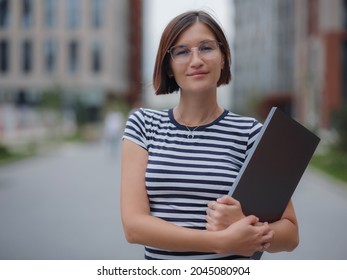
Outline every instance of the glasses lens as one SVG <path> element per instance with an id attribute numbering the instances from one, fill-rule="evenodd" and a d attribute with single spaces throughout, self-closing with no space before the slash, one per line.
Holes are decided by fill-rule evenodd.
<path id="1" fill-rule="evenodd" d="M 191 51 L 188 47 L 184 46 L 175 46 L 171 48 L 171 55 L 174 60 L 178 62 L 184 62 L 188 60 L 189 60 L 190 55 Z"/>
<path id="2" fill-rule="evenodd" d="M 218 47 L 217 42 L 213 41 L 208 41 L 201 43 L 199 46 L 199 52 L 202 53 L 209 53 L 215 51 Z"/>
<path id="3" fill-rule="evenodd" d="M 175 46 L 170 49 L 170 52 L 173 60 L 176 62 L 182 63 L 187 62 L 190 60 L 193 49 L 197 49 L 199 54 L 200 58 L 207 59 L 212 59 L 216 57 L 218 48 L 219 48 L 219 43 L 215 41 L 205 41 L 201 43 L 200 43 L 198 47 L 194 48 L 187 48 L 189 47 L 183 45 Z"/>

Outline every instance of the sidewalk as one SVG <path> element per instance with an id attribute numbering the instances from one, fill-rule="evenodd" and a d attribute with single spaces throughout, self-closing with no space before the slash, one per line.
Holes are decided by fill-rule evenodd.
<path id="1" fill-rule="evenodd" d="M 309 168 L 302 178 L 293 196 L 293 200 L 299 224 L 300 236 L 300 245 L 292 252 L 288 253 L 264 254 L 263 259 L 329 259 L 333 260 L 342 259 L 347 260 L 347 244 L 346 240 L 347 226 L 346 218 L 347 214 L 347 184 L 336 180 L 314 169 Z"/>

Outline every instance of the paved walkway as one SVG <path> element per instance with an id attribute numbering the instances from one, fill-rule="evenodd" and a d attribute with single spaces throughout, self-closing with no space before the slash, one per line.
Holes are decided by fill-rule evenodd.
<path id="1" fill-rule="evenodd" d="M 111 155 L 108 148 L 99 144 L 68 144 L 57 150 L 31 159 L 0 167 L 0 259 L 143 259 L 143 246 L 129 245 L 125 240 L 121 225 L 119 206 L 119 153 Z M 347 259 L 347 244 L 346 240 L 347 224 L 346 220 L 347 208 L 347 187 L 309 169 L 297 189 L 294 199 L 301 230 L 301 244 L 293 253 L 265 254 L 263 259 Z"/>
<path id="2" fill-rule="evenodd" d="M 335 260 L 340 259 L 347 260 L 347 244 L 346 240 L 347 226 L 347 184 L 342 183 L 324 175 L 316 170 L 308 169 L 302 178 L 294 194 L 293 199 L 299 223 L 300 235 L 300 245 L 292 252 L 288 253 L 264 254 L 263 259 L 330 259 Z"/>
<path id="3" fill-rule="evenodd" d="M 119 208 L 119 163 L 116 155 L 111 156 L 107 147 L 95 144 L 67 144 L 59 150 L 31 159 L 6 166 L 0 167 L 0 259 L 120 259 L 143 258 L 142 247 L 128 245 L 124 238 L 121 226 Z"/>

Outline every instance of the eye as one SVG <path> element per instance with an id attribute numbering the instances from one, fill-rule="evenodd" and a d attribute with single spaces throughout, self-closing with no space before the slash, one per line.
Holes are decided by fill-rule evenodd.
<path id="1" fill-rule="evenodd" d="M 199 46 L 199 51 L 202 52 L 210 52 L 214 50 L 215 48 L 212 43 L 204 43 Z"/>
<path id="2" fill-rule="evenodd" d="M 178 47 L 180 48 L 175 48 L 173 51 L 173 55 L 176 56 L 184 56 L 189 54 L 190 53 L 190 49 L 189 49 L 185 47 Z"/>

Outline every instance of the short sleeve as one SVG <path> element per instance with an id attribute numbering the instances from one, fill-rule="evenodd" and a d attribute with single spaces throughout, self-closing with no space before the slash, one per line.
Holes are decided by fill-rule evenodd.
<path id="1" fill-rule="evenodd" d="M 147 150 L 148 144 L 146 135 L 146 131 L 145 114 L 144 109 L 138 109 L 129 116 L 127 121 L 126 124 L 123 136 L 123 140 L 127 139 Z"/>
<path id="2" fill-rule="evenodd" d="M 262 124 L 258 122 L 258 121 L 254 119 L 252 126 L 249 131 L 249 135 L 248 139 L 246 155 L 247 156 L 250 150 L 253 146 L 261 130 L 262 126 Z"/>

